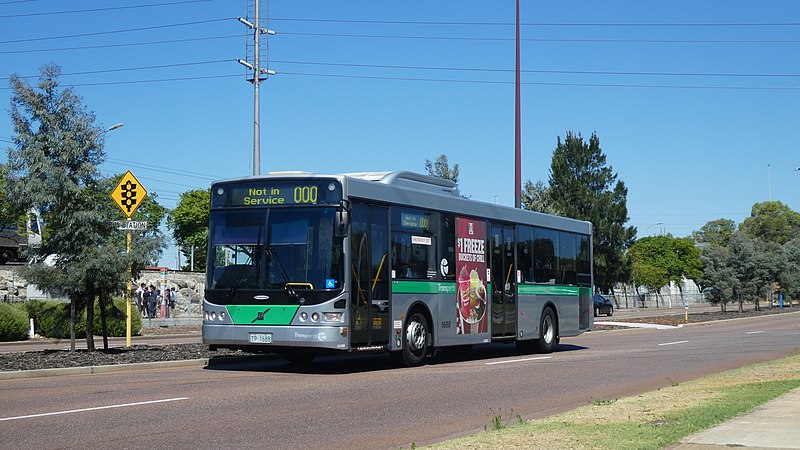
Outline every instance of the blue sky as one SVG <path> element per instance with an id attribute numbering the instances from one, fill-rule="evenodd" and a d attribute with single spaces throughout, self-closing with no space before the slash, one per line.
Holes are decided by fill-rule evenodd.
<path id="1" fill-rule="evenodd" d="M 627 186 L 630 221 L 642 236 L 665 232 L 684 237 L 711 220 L 724 217 L 742 222 L 756 201 L 779 200 L 800 212 L 800 153 L 797 149 L 797 107 L 800 96 L 800 1 L 538 1 L 522 0 L 522 180 L 546 180 L 556 139 L 571 130 L 587 137 L 596 132 L 609 164 Z M 401 170 L 424 172 L 424 162 L 443 153 L 461 168 L 460 190 L 476 200 L 514 205 L 514 1 L 351 1 L 271 0 L 268 27 L 279 34 L 268 38 L 268 68 L 278 73 L 261 84 L 261 172 L 295 170 L 323 173 Z M 234 19 L 247 14 L 247 0 L 128 0 L 108 1 L 0 0 L 0 143 L 5 148 L 13 135 L 9 113 L 8 75 L 36 76 L 41 65 L 52 61 L 63 68 L 62 84 L 73 86 L 102 125 L 126 124 L 107 135 L 105 175 L 131 170 L 165 207 L 174 208 L 182 191 L 208 187 L 212 180 L 252 174 L 253 90 L 236 58 L 247 58 L 245 27 Z M 177 253 L 171 247 L 161 263 L 174 267 Z"/>

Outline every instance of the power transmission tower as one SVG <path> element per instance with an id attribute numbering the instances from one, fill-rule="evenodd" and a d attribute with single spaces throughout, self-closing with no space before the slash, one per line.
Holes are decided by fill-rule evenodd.
<path id="1" fill-rule="evenodd" d="M 252 63 L 246 60 L 238 59 L 236 60 L 248 69 L 248 81 L 254 85 L 254 126 L 253 149 L 253 175 L 260 175 L 260 82 L 266 80 L 267 75 L 273 75 L 277 72 L 261 67 L 261 59 L 267 60 L 265 46 L 262 55 L 261 36 L 265 34 L 275 36 L 275 32 L 266 28 L 262 28 L 260 22 L 263 16 L 265 24 L 267 20 L 268 0 L 248 0 L 248 13 L 246 18 L 239 17 L 238 20 L 252 30 L 252 43 L 248 40 L 247 51 L 248 57 L 252 57 Z"/>

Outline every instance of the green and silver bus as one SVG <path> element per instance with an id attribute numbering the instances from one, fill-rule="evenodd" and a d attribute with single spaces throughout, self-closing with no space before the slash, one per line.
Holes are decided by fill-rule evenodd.
<path id="1" fill-rule="evenodd" d="M 290 362 L 308 362 L 321 352 L 386 352 L 407 366 L 419 365 L 438 348 L 497 342 L 515 343 L 522 352 L 552 352 L 561 337 L 577 335 L 592 328 L 592 224 L 586 222 L 461 198 L 453 181 L 407 172 L 333 174 L 281 173 L 221 181 L 212 184 L 206 290 L 203 305 L 202 341 L 211 348 L 226 348 L 283 354 Z"/>

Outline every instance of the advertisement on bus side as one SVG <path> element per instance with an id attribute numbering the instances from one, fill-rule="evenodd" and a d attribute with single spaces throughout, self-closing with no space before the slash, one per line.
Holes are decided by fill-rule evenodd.
<path id="1" fill-rule="evenodd" d="M 457 334 L 464 334 L 483 333 L 488 331 L 487 298 L 488 300 L 486 273 L 487 275 L 486 234 L 486 223 L 482 221 L 458 217 L 456 217 L 456 247 L 455 251 L 457 280 Z"/>

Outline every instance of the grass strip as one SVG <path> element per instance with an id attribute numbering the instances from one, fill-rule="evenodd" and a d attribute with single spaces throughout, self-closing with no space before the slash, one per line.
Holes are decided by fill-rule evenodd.
<path id="1" fill-rule="evenodd" d="M 543 419 L 526 421 L 517 416 L 505 418 L 496 414 L 483 432 L 440 443 L 429 447 L 435 449 L 551 449 L 555 448 L 576 449 L 660 449 L 679 442 L 685 437 L 717 425 L 747 412 L 800 386 L 800 354 L 782 359 L 744 367 L 680 384 L 676 384 L 630 398 L 596 400 L 581 408 Z"/>

